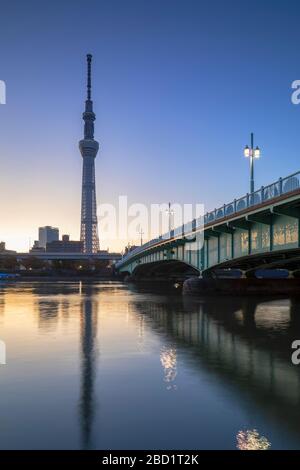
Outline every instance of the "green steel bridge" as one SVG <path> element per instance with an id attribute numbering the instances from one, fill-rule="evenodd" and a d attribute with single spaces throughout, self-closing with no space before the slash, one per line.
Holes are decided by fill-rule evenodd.
<path id="1" fill-rule="evenodd" d="M 170 231 L 167 235 L 163 235 L 146 243 L 130 252 L 115 264 L 119 272 L 137 277 L 167 277 L 179 275 L 197 275 L 201 274 L 205 277 L 216 277 L 218 272 L 233 269 L 240 270 L 243 277 L 253 277 L 258 269 L 288 269 L 292 278 L 300 268 L 300 171 L 287 177 L 283 178 L 250 194 L 244 196 L 207 213 L 203 217 Z M 203 241 L 195 250 L 195 241 L 198 235 Z"/>

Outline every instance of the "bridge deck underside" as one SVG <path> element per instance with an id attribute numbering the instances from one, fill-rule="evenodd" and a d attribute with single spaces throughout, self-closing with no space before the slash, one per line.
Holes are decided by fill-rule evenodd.
<path id="1" fill-rule="evenodd" d="M 191 266 L 183 262 L 173 259 L 175 260 L 168 260 L 161 262 L 162 261 L 140 264 L 135 268 L 134 273 L 136 277 L 143 278 L 143 277 L 156 279 L 163 278 L 181 278 L 188 277 L 199 274 L 198 270 Z"/>

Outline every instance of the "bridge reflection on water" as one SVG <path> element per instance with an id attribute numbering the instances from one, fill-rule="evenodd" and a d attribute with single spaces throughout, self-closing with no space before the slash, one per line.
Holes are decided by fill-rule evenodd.
<path id="1" fill-rule="evenodd" d="M 74 427 L 80 432 L 80 449 L 121 447 L 128 437 L 138 448 L 145 446 L 142 429 L 153 418 L 157 424 L 161 418 L 169 430 L 168 419 L 182 422 L 182 435 L 170 434 L 170 443 L 178 438 L 183 447 L 203 448 L 207 424 L 198 420 L 203 414 L 201 399 L 209 390 L 198 381 L 213 376 L 219 385 L 216 397 L 226 405 L 229 396 L 236 400 L 237 408 L 266 417 L 259 421 L 273 422 L 278 436 L 291 435 L 293 446 L 300 444 L 300 367 L 291 363 L 291 343 L 300 337 L 300 304 L 298 299 L 242 298 L 227 297 L 194 299 L 152 290 L 115 283 L 103 285 L 99 283 L 82 284 L 71 282 L 67 283 L 25 283 L 20 287 L 16 284 L 0 290 L 0 325 L 9 326 L 8 315 L 12 318 L 12 327 L 20 310 L 28 322 L 32 322 L 25 360 L 15 354 L 14 361 L 9 360 L 9 368 L 0 370 L 15 375 L 20 382 L 20 368 L 25 368 L 23 380 L 38 400 L 30 404 L 28 419 L 34 419 L 41 393 L 45 394 L 44 403 L 51 403 L 53 397 L 58 404 L 51 408 L 53 414 L 60 416 L 60 402 L 68 409 L 65 427 L 71 432 L 59 435 L 63 447 L 75 446 Z M 43 408 L 39 408 L 50 428 L 36 429 L 31 439 L 45 447 L 45 436 L 56 439 L 51 415 Z M 148 439 L 149 447 L 157 448 L 167 435 L 157 425 Z M 248 428 L 243 428 L 239 421 L 230 426 L 231 442 L 244 439 Z M 16 402 L 10 395 L 8 410 L 15 410 Z M 49 391 L 39 389 L 43 380 L 50 383 Z M 53 361 L 63 354 L 62 365 L 53 366 Z M 2 446 L 9 439 L 0 427 Z M 26 383 L 28 370 L 36 372 Z M 22 444 L 27 437 L 19 427 Z M 199 434 L 195 445 L 192 440 L 196 430 Z M 191 410 L 183 410 L 190 398 Z M 138 424 L 130 424 L 134 413 Z M 263 428 L 262 432 L 272 441 L 272 437 Z M 205 410 L 209 417 L 214 415 L 213 410 Z M 40 364 L 38 371 L 29 364 Z M 9 308 L 13 294 L 13 310 Z M 48 348 L 46 354 L 38 348 Z M 191 394 L 191 385 L 197 389 Z M 26 298 L 35 304 L 27 304 Z M 186 385 L 191 376 L 195 378 Z M 16 436 L 12 446 L 18 441 Z"/>
<path id="2" fill-rule="evenodd" d="M 169 388 L 176 387 L 176 378 L 179 367 L 176 360 L 177 350 L 188 349 L 191 354 L 190 361 L 195 369 L 205 368 L 238 390 L 244 399 L 254 401 L 266 413 L 300 436 L 300 366 L 293 365 L 291 361 L 292 350 L 291 345 L 295 339 L 300 339 L 300 298 L 295 297 L 291 299 L 241 297 L 237 298 L 225 296 L 221 297 L 194 299 L 186 297 L 174 304 L 174 301 L 152 302 L 143 307 L 143 313 L 152 320 L 152 325 L 167 336 L 172 346 L 161 352 L 161 362 L 165 372 L 165 379 Z M 138 304 L 135 310 L 139 310 Z"/>

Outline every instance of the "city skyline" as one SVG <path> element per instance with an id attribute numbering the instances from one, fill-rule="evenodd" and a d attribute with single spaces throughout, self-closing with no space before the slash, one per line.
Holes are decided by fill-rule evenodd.
<path id="1" fill-rule="evenodd" d="M 249 133 L 254 131 L 256 141 L 262 150 L 262 156 L 255 169 L 256 188 L 299 170 L 298 155 L 300 108 L 291 103 L 291 83 L 300 76 L 296 59 L 298 33 L 297 26 L 298 2 L 291 2 L 295 16 L 290 15 L 281 1 L 261 4 L 257 1 L 249 2 L 227 2 L 226 9 L 228 13 L 224 20 L 222 2 L 217 2 L 218 15 L 212 6 L 178 2 L 143 4 L 134 1 L 125 3 L 117 2 L 118 10 L 106 2 L 91 2 L 90 8 L 94 13 L 86 26 L 80 22 L 86 5 L 77 1 L 66 30 L 66 18 L 70 15 L 69 2 L 48 4 L 44 11 L 36 10 L 40 20 L 34 29 L 30 12 L 38 3 L 30 0 L 30 8 L 20 5 L 16 16 L 12 5 L 3 7 L 3 17 L 10 19 L 15 14 L 15 33 L 4 24 L 0 31 L 1 65 L 0 79 L 6 81 L 8 102 L 0 107 L 2 169 L 1 174 L 1 223 L 0 239 L 6 242 L 7 248 L 25 252 L 36 237 L 39 226 L 52 225 L 60 228 L 61 233 L 69 233 L 72 239 L 79 240 L 80 210 L 81 159 L 78 153 L 77 142 L 81 132 L 81 110 L 85 78 L 82 69 L 85 54 L 90 51 L 96 57 L 95 70 L 97 81 L 94 98 L 101 155 L 96 170 L 98 188 L 97 203 L 116 203 L 119 195 L 126 194 L 130 203 L 139 202 L 147 204 L 167 202 L 204 203 L 207 211 L 248 192 L 249 165 L 243 156 L 243 148 L 249 141 Z M 123 240 L 121 246 L 116 242 L 110 245 L 111 252 L 124 248 Z M 270 20 L 267 33 L 265 29 L 266 17 Z M 34 45 L 37 54 L 30 54 Z M 250 34 L 255 23 L 255 32 Z"/>

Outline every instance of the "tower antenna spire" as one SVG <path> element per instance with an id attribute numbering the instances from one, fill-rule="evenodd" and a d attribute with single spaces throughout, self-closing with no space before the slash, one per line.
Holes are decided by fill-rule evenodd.
<path id="1" fill-rule="evenodd" d="M 91 68 L 92 56 L 91 54 L 87 54 L 87 100 L 91 101 Z"/>

